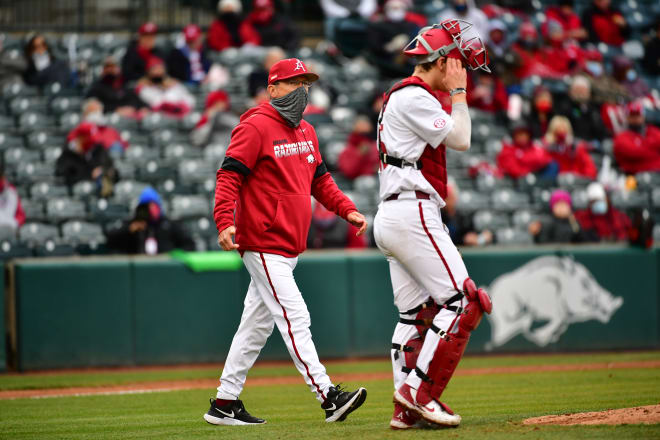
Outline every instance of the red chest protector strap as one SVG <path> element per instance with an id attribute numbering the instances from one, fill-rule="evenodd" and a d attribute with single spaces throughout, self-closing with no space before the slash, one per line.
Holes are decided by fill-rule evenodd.
<path id="1" fill-rule="evenodd" d="M 428 144 L 419 160 L 415 162 L 409 162 L 403 159 L 394 157 L 387 154 L 387 150 L 385 145 L 380 138 L 380 134 L 384 112 L 392 93 L 409 86 L 416 86 L 424 89 L 433 96 L 435 96 L 431 87 L 418 77 L 411 76 L 395 84 L 384 95 L 383 105 L 378 120 L 378 138 L 377 142 L 382 169 L 387 165 L 392 165 L 399 168 L 410 167 L 421 171 L 423 176 L 433 187 L 443 199 L 447 197 L 447 174 L 446 169 L 445 146 L 441 145 L 435 148 Z"/>

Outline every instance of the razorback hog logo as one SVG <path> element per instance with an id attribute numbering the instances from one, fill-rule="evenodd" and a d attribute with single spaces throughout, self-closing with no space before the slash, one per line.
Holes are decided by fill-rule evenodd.
<path id="1" fill-rule="evenodd" d="M 503 345 L 519 334 L 537 345 L 542 347 L 559 340 L 570 324 L 592 320 L 598 320 L 605 325 L 623 303 L 623 299 L 614 295 L 600 286 L 585 266 L 568 257 L 544 256 L 535 259 L 512 272 L 502 275 L 495 279 L 488 289 L 494 305 L 492 315 L 487 315 L 491 326 L 491 339 L 485 347 L 488 351 Z"/>

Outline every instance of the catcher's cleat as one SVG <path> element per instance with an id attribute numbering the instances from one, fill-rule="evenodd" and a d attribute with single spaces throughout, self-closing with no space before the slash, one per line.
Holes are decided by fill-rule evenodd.
<path id="1" fill-rule="evenodd" d="M 400 404 L 409 410 L 417 414 L 426 421 L 433 424 L 443 426 L 458 426 L 461 421 L 461 416 L 455 413 L 446 405 L 433 399 L 424 399 L 420 402 L 417 398 L 418 391 L 404 383 L 394 394 L 394 402 Z"/>
<path id="2" fill-rule="evenodd" d="M 203 417 L 209 424 L 218 425 L 251 425 L 266 424 L 265 420 L 250 415 L 245 409 L 241 400 L 236 400 L 222 406 L 217 406 L 215 399 L 210 400 L 211 405 L 209 410 Z"/>
<path id="3" fill-rule="evenodd" d="M 327 422 L 344 421 L 349 414 L 363 404 L 366 399 L 367 393 L 366 389 L 362 387 L 353 392 L 343 391 L 339 385 L 328 388 L 327 397 L 325 401 L 321 406 L 325 411 L 326 415 L 325 421 Z"/>
<path id="4" fill-rule="evenodd" d="M 420 419 L 417 414 L 407 409 L 402 405 L 395 402 L 393 415 L 390 422 L 390 428 L 397 430 L 415 428 L 420 427 L 419 424 Z"/>

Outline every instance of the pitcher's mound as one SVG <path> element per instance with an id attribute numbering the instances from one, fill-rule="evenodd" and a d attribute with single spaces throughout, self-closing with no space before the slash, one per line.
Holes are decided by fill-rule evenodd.
<path id="1" fill-rule="evenodd" d="M 599 412 L 591 412 L 560 415 L 552 415 L 530 418 L 524 420 L 523 424 L 528 425 L 602 425 L 637 424 L 653 424 L 660 423 L 660 404 L 654 405 L 603 411 Z"/>

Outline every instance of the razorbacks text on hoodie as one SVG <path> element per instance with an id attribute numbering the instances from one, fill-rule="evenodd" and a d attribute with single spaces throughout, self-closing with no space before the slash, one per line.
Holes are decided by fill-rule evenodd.
<path id="1" fill-rule="evenodd" d="M 311 195 L 327 208 L 345 219 L 352 212 L 357 211 L 355 205 L 341 192 L 328 172 L 318 149 L 318 140 L 313 127 L 303 119 L 298 127 L 292 128 L 269 103 L 264 103 L 249 110 L 241 116 L 239 125 L 233 130 L 224 162 L 218 171 L 215 197 L 214 218 L 219 232 L 234 224 L 237 228 L 235 239 L 241 253 L 247 250 L 277 254 L 293 258 L 305 250 L 308 231 L 311 220 Z"/>

